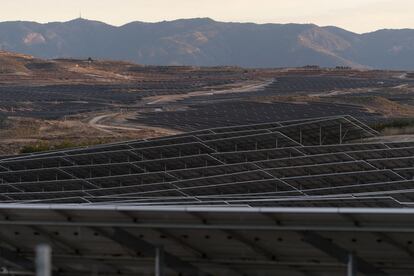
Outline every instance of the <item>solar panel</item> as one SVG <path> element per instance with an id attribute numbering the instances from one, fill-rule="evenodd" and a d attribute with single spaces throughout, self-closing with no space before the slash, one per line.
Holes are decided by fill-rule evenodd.
<path id="1" fill-rule="evenodd" d="M 272 197 L 266 204 L 286 199 L 295 203 L 295 197 L 307 197 L 315 205 L 320 195 L 334 197 L 348 192 L 361 193 L 376 190 L 387 192 L 383 188 L 386 182 L 391 187 L 400 187 L 392 183 L 400 183 L 413 178 L 413 150 L 410 143 L 359 143 L 359 139 L 378 135 L 372 129 L 350 116 L 331 117 L 217 128 L 167 137 L 97 146 L 89 148 L 4 158 L 0 160 L 0 194 L 3 202 L 11 201 L 16 202 L 69 202 L 73 199 L 73 203 L 104 204 L 107 198 L 116 197 L 120 203 L 125 196 L 131 204 L 179 204 L 185 204 L 190 199 L 198 205 L 210 204 L 200 198 L 207 196 L 216 197 L 214 204 L 231 204 L 238 201 L 224 200 L 223 195 L 245 197 L 243 204 L 254 203 L 258 194 Z M 165 197 L 176 199 L 165 201 Z"/>

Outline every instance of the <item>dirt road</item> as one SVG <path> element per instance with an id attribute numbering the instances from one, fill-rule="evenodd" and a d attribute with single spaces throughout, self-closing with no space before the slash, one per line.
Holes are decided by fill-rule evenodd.
<path id="1" fill-rule="evenodd" d="M 114 130 L 137 131 L 141 131 L 143 129 L 141 128 L 137 128 L 121 126 L 112 125 L 108 124 L 104 124 L 105 121 L 110 120 L 110 119 L 115 117 L 121 115 L 121 113 L 109 113 L 111 114 L 107 114 L 99 115 L 94 117 L 88 121 L 89 126 L 90 126 L 101 131 L 112 134 L 116 135 L 119 134 L 113 131 Z"/>
<path id="2" fill-rule="evenodd" d="M 113 112 L 105 114 L 99 114 L 88 119 L 88 125 L 93 128 L 109 134 L 119 136 L 119 131 L 136 131 L 151 130 L 159 132 L 166 132 L 169 134 L 176 134 L 181 132 L 173 130 L 159 128 L 146 126 L 134 126 L 123 124 L 127 115 L 119 112 Z M 273 80 L 267 80 L 265 81 L 251 81 L 235 84 L 235 87 L 227 88 L 221 88 L 216 90 L 206 91 L 197 91 L 185 94 L 177 95 L 167 95 L 144 98 L 143 104 L 149 105 L 164 104 L 186 98 L 205 95 L 213 95 L 231 93 L 240 93 L 260 90 L 265 88 L 265 87 L 273 82 Z"/>
<path id="3" fill-rule="evenodd" d="M 252 81 L 236 84 L 241 86 L 230 88 L 226 88 L 228 89 L 222 88 L 217 90 L 205 91 L 199 91 L 191 92 L 186 94 L 170 95 L 155 96 L 146 98 L 148 106 L 149 105 L 162 104 L 166 103 L 173 102 L 184 99 L 199 96 L 207 96 L 223 94 L 234 93 L 241 93 L 261 90 L 272 83 L 274 80 L 268 80 L 264 81 Z"/>

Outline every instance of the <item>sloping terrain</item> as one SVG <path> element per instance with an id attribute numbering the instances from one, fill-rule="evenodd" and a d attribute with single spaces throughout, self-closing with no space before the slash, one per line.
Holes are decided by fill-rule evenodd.
<path id="1" fill-rule="evenodd" d="M 58 59 L 54 60 L 50 59 L 43 59 L 27 55 L 5 51 L 0 51 L 0 84 L 10 84 L 14 85 L 27 83 L 29 85 L 36 85 L 68 83 L 72 84 L 83 83 L 114 83 L 125 82 L 142 77 L 137 73 L 129 72 L 129 68 L 136 67 L 136 64 L 116 61 L 99 61 L 95 60 L 89 61 L 86 59 Z"/>
<path id="2" fill-rule="evenodd" d="M 360 35 L 335 27 L 321 27 L 310 24 L 266 24 L 228 23 L 218 22 L 205 18 L 154 23 L 133 22 L 120 27 L 112 26 L 101 22 L 78 19 L 62 23 L 57 22 L 45 24 L 30 22 L 0 22 L 0 49 L 25 53 L 45 58 L 74 57 L 85 58 L 90 57 L 132 61 L 144 64 L 161 65 L 195 65 L 200 66 L 233 65 L 248 67 L 288 67 L 315 64 L 323 66 L 344 66 L 395 69 L 414 69 L 414 62 L 412 58 L 414 51 L 414 30 L 384 30 Z"/>
<path id="3" fill-rule="evenodd" d="M 42 59 L 27 55 L 2 51 L 0 55 L 0 118 L 2 122 L 0 133 L 0 154 L 9 154 L 21 151 L 35 151 L 120 140 L 161 136 L 179 131 L 228 125 L 253 123 L 347 114 L 369 123 L 401 117 L 407 118 L 413 115 L 413 81 L 406 72 L 358 70 L 346 68 L 323 69 L 311 67 L 278 69 L 248 69 L 237 67 L 146 66 L 126 62 L 89 59 Z M 332 52 L 348 48 L 347 44 L 338 39 L 335 44 L 313 45 L 315 49 L 326 47 Z M 309 32 L 307 41 L 318 34 Z"/>

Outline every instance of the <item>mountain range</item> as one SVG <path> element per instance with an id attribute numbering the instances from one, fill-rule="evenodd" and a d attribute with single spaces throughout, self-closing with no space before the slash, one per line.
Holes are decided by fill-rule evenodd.
<path id="1" fill-rule="evenodd" d="M 118 27 L 95 21 L 80 19 L 64 22 L 56 22 L 44 24 L 23 21 L 5 22 L 0 23 L 0 50 L 10 51 L 28 54 L 43 58 L 86 58 L 122 60 L 151 65 L 179 65 L 212 66 L 230 65 L 246 67 L 291 67 L 309 65 L 317 65 L 326 67 L 343 66 L 362 68 L 393 69 L 414 70 L 414 29 L 390 30 L 386 29 L 364 34 L 358 34 L 336 27 L 322 27 L 311 24 L 272 24 L 230 23 L 218 22 L 208 18 L 197 18 L 155 23 L 134 22 Z"/>

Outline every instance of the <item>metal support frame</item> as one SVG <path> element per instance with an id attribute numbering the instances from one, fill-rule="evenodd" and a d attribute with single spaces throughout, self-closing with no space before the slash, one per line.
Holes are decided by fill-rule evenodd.
<path id="1" fill-rule="evenodd" d="M 205 224 L 198 222 L 181 223 L 167 222 L 150 222 L 144 221 L 137 223 L 130 221 L 124 221 L 120 222 L 103 220 L 97 221 L 83 221 L 51 220 L 34 220 L 16 219 L 12 221 L 8 220 L 0 220 L 0 225 L 39 226 L 70 227 L 119 227 L 133 229 L 144 229 L 148 228 L 157 229 L 165 229 L 172 230 L 176 229 L 221 230 L 235 230 L 250 231 L 254 230 L 267 231 L 308 231 L 341 232 L 377 232 L 400 233 L 414 233 L 414 228 L 410 223 L 391 225 L 387 224 L 371 225 L 360 227 L 352 225 L 334 226 L 323 224 L 317 224 L 311 225 L 307 224 L 295 223 L 287 225 L 272 225 L 262 223 L 256 224 L 239 223 L 235 224 L 219 224 L 215 223 L 209 224 Z M 298 212 L 302 214 L 316 212 L 311 207 L 306 213 L 306 210 L 297 210 L 292 209 L 291 213 Z M 376 211 L 381 215 L 382 209 L 374 209 L 367 214 L 372 214 Z M 214 207 L 210 207 L 211 212 L 215 213 L 221 209 Z M 168 206 L 162 210 L 169 213 L 168 209 L 173 207 Z M 198 211 L 189 209 L 186 211 L 193 213 Z M 104 205 L 101 210 L 112 210 L 109 208 L 105 209 Z M 147 211 L 153 212 L 157 209 L 149 209 Z M 255 210 L 249 207 L 251 213 Z M 328 212 L 320 214 L 329 214 Z M 145 211 L 145 207 L 141 209 Z M 204 210 L 206 213 L 208 208 Z"/>
<path id="2" fill-rule="evenodd" d="M 325 246 L 329 248 L 329 247 L 333 246 L 333 248 L 329 249 L 334 251 L 337 250 L 337 245 L 333 244 L 332 242 L 325 238 L 320 236 L 320 234 L 316 233 L 311 233 L 310 236 L 314 239 L 316 244 L 319 244 L 314 248 L 322 249 L 320 250 L 326 253 L 326 251 Z M 339 254 L 338 252 L 334 253 L 329 253 L 329 255 L 338 260 L 337 255 L 343 256 L 343 261 L 340 262 L 344 264 L 344 265 L 340 267 L 346 268 L 344 267 L 349 264 L 349 254 L 351 250 L 344 248 L 339 247 Z M 362 263 L 356 254 L 352 257 L 354 257 L 354 266 L 356 266 L 358 271 L 363 274 L 362 269 L 367 269 L 365 266 L 364 268 L 364 263 L 363 261 Z M 280 227 L 284 227 L 283 221 L 281 222 L 280 223 L 276 216 L 273 220 L 276 220 L 276 224 Z M 153 251 L 151 256 L 151 252 L 147 255 L 153 258 L 155 254 L 155 250 L 156 246 L 153 245 Z M 360 229 L 354 231 L 359 231 L 364 232 L 364 226 L 359 226 L 359 227 L 355 229 Z M 371 274 L 367 273 L 364 273 L 364 275 L 386 275 L 381 273 L 375 274 L 372 272 Z M 186 263 L 191 263 L 194 261 L 185 259 Z M 241 234 L 244 239 L 250 240 L 246 237 L 243 237 L 243 232 L 239 234 Z M 106 229 L 115 229 L 107 225 L 108 228 L 103 228 Z M 232 235 L 235 240 L 237 239 L 236 235 Z M 77 223 L 75 222 L 77 221 L 71 221 L 65 220 L 69 222 Z M 256 226 L 254 226 L 251 229 L 252 231 L 254 227 L 256 231 Z M 317 238 L 322 238 L 322 242 L 321 243 L 319 239 Z M 299 267 L 295 267 L 295 270 L 301 268 Z M 135 222 L 135 224 L 138 224 L 142 222 L 140 222 Z M 370 263 L 371 268 L 370 267 L 367 268 L 372 269 L 372 265 Z M 402 210 L 400 210 L 401 213 L 405 212 Z M 131 251 L 135 251 L 137 250 L 131 249 Z M 139 240 L 141 240 L 136 237 L 134 238 Z M 140 250 L 138 251 L 142 252 L 144 251 Z M 372 210 L 371 212 L 376 212 Z M 129 247 L 124 246 L 124 247 L 129 248 Z M 263 251 L 261 255 L 263 256 Z M 242 230 L 243 229 L 239 229 L 237 230 Z M 340 210 L 336 210 L 337 212 Z M 205 223 L 209 223 L 208 221 Z M 225 228 L 223 229 L 227 229 L 229 228 Z M 108 231 L 112 233 L 112 232 L 108 230 Z M 315 236 L 316 234 L 316 238 L 315 240 Z M 213 211 L 211 212 L 214 212 L 214 208 Z M 145 256 L 147 256 L 146 253 Z M 376 269 L 375 266 L 374 269 Z M 221 227 L 220 230 L 222 229 Z M 238 231 L 236 232 L 239 233 Z M 301 233 L 303 232 L 298 232 Z"/>
<path id="3" fill-rule="evenodd" d="M 74 254 L 79 255 L 78 249 L 73 245 L 67 242 L 63 239 L 51 234 L 46 230 L 39 226 L 28 226 L 30 225 L 26 226 L 29 230 L 34 231 L 38 233 L 42 236 L 47 239 L 50 244 L 51 247 L 54 247 L 62 250 L 71 254 Z M 12 241 L 7 238 L 3 236 L 0 236 L 0 240 L 1 240 L 7 244 L 12 248 L 17 251 L 18 249 L 17 245 L 15 245 Z M 54 272 L 55 276 L 60 267 L 53 267 Z M 29 265 L 29 267 L 25 269 L 31 270 L 35 271 L 35 267 L 34 265 L 32 269 Z M 2 211 L 0 214 L 1 214 L 8 217 L 10 215 Z M 30 259 L 29 261 L 28 259 L 29 264 L 31 263 Z"/>
<path id="4" fill-rule="evenodd" d="M 232 236 L 235 240 L 254 251 L 255 252 L 259 255 L 272 262 L 280 262 L 279 257 L 273 252 L 264 247 L 257 244 L 244 237 L 243 234 L 237 231 L 231 230 L 223 230 L 225 229 L 221 230 L 224 234 Z M 209 221 L 200 214 L 195 213 L 191 213 L 192 216 L 196 218 L 201 220 L 201 223 L 205 224 L 209 224 Z M 293 268 L 292 266 L 292 269 L 306 276 L 314 276 L 313 274 L 307 271 L 300 268 Z"/>
<path id="5" fill-rule="evenodd" d="M 49 245 L 43 244 L 42 245 L 38 245 L 36 248 L 36 276 L 51 276 L 52 265 L 51 256 L 51 249 Z"/>
<path id="6" fill-rule="evenodd" d="M 69 252 L 75 254 L 80 254 L 79 249 L 69 242 L 66 241 L 62 238 L 55 235 L 53 235 L 43 228 L 39 226 L 26 226 L 30 229 L 38 233 L 42 236 L 47 239 L 51 246 L 53 246 L 55 249 L 58 248 L 67 252 Z"/>
<path id="7" fill-rule="evenodd" d="M 62 245 L 67 247 L 74 255 L 70 255 L 73 257 L 74 256 L 81 258 L 85 258 L 85 255 L 78 248 L 73 245 L 71 245 L 62 238 L 52 237 L 49 232 L 40 227 L 34 226 L 30 227 L 34 229 L 39 232 L 46 237 L 52 242 L 57 243 L 57 247 Z M 120 271 L 120 269 L 117 265 L 101 262 L 103 261 L 98 259 L 96 260 L 91 260 L 88 262 L 93 263 L 93 268 L 92 275 L 98 274 L 100 269 L 105 270 L 109 268 L 115 271 Z M 63 210 L 57 210 L 53 212 L 58 214 L 67 221 L 72 221 L 72 216 Z M 91 231 L 95 231 L 96 229 L 92 227 L 87 227 L 85 228 Z M 76 271 L 77 274 L 81 271 Z"/>
<path id="8" fill-rule="evenodd" d="M 354 257 L 353 253 L 349 253 L 348 257 L 347 270 L 347 276 L 356 276 L 356 266 Z"/>
<path id="9" fill-rule="evenodd" d="M 408 246 L 406 246 L 402 244 L 393 238 L 388 234 L 386 233 L 376 232 L 371 233 L 377 238 L 381 239 L 382 240 L 397 249 L 403 252 L 408 256 L 414 259 L 414 251 Z M 342 214 L 343 217 L 351 222 L 357 227 L 362 227 L 361 224 L 355 216 L 350 214 Z"/>
<path id="10" fill-rule="evenodd" d="M 65 168 L 57 168 L 57 170 L 72 178 L 73 181 L 77 180 L 81 181 L 91 187 L 89 187 L 85 189 L 82 187 L 82 189 L 78 191 L 83 193 L 81 196 L 84 201 L 88 202 L 88 197 L 92 197 L 90 193 L 89 195 L 88 189 L 95 189 L 100 188 L 99 186 L 92 183 L 89 179 L 85 178 L 76 177 L 72 174 L 69 172 L 67 172 Z M 136 174 L 125 174 L 106 177 L 104 178 L 107 179 L 114 179 L 122 177 L 129 177 L 137 175 L 146 175 L 142 173 L 138 173 Z M 64 180 L 59 180 L 53 181 L 55 183 L 64 183 L 67 181 L 71 181 L 66 179 Z M 65 197 L 66 191 L 62 191 L 62 193 L 58 195 L 63 197 Z M 104 177 L 95 177 L 94 180 L 99 180 L 103 178 Z M 27 182 L 23 183 L 28 185 L 32 183 L 38 183 L 36 182 Z M 24 192 L 24 190 L 19 190 L 20 194 Z M 150 184 L 155 184 L 159 182 L 154 182 L 152 183 L 147 183 Z M 76 166 L 76 167 L 80 168 L 85 166 Z M 32 160 L 39 160 L 36 158 Z M 97 165 L 98 168 L 101 165 Z M 126 164 L 124 163 L 118 163 L 121 164 Z M 80 154 L 83 155 L 87 155 L 85 154 Z M 51 157 L 46 157 L 49 158 L 53 158 Z M 31 170 L 34 171 L 38 171 L 36 170 Z M 39 171 L 42 169 L 38 169 Z M 52 182 L 52 181 L 48 181 L 48 182 Z M 167 146 L 170 147 L 170 145 Z M 137 161 L 136 164 L 138 164 Z M 9 185 L 11 185 L 10 182 Z M 104 152 L 107 153 L 109 152 Z M 112 162 L 111 165 L 113 164 Z M 42 181 L 45 182 L 47 181 Z"/>
<path id="11" fill-rule="evenodd" d="M 9 248 L 0 247 L 0 262 L 13 265 L 14 266 L 25 270 L 33 272 L 35 270 L 35 266 L 34 266 L 32 261 L 20 255 L 15 251 L 8 249 Z"/>
<path id="12" fill-rule="evenodd" d="M 357 256 L 353 253 L 351 253 L 346 249 L 339 246 L 315 232 L 307 231 L 298 232 L 303 236 L 305 242 L 317 249 L 336 259 L 340 262 L 348 266 L 348 276 L 355 276 L 354 270 L 362 273 L 367 276 L 388 276 L 387 273 L 377 268 L 362 258 Z M 358 264 L 357 266 L 354 264 Z"/>
<path id="13" fill-rule="evenodd" d="M 110 232 L 95 228 L 96 231 L 98 231 L 105 237 L 132 251 L 138 251 L 144 253 L 144 255 L 151 257 L 155 256 L 159 247 L 152 244 L 136 237 L 127 231 L 120 228 L 112 228 Z M 191 264 L 173 255 L 163 251 L 163 258 L 166 268 L 167 266 L 181 275 L 186 276 L 206 275 L 198 269 L 198 268 Z"/>
<path id="14" fill-rule="evenodd" d="M 179 237 L 171 233 L 166 229 L 151 229 L 156 233 L 162 235 L 166 237 L 170 240 L 176 243 L 195 255 L 195 256 L 204 260 L 213 260 L 205 251 Z M 232 272 L 236 275 L 242 275 L 244 274 L 239 272 L 239 271 L 227 264 L 222 264 L 223 269 L 228 270 Z M 140 220 L 135 216 L 133 215 L 128 212 L 119 212 L 124 215 L 126 215 L 124 216 L 131 219 L 135 222 L 137 222 Z"/>
<path id="15" fill-rule="evenodd" d="M 218 229 L 227 235 L 231 235 L 234 239 L 248 247 L 260 255 L 270 260 L 276 261 L 277 259 L 277 255 L 272 252 L 248 240 L 240 233 L 235 230 L 229 229 Z M 193 217 L 199 220 L 201 224 L 207 225 L 211 225 L 207 219 L 201 214 L 192 212 L 193 213 L 190 213 Z"/>
<path id="16" fill-rule="evenodd" d="M 6 158 L 0 161 L 0 165 L 8 161 L 31 160 L 54 158 L 60 158 L 71 157 L 73 151 L 75 151 L 74 156 L 90 155 L 117 152 L 122 152 L 134 150 L 139 150 L 143 148 L 159 148 L 171 146 L 170 144 L 158 146 L 154 147 L 154 146 L 138 148 L 131 146 L 133 144 L 138 142 L 136 141 L 130 141 L 125 144 L 115 143 L 110 145 L 124 145 L 129 147 L 129 149 L 122 149 L 110 151 L 98 151 L 105 146 L 95 146 L 97 152 L 78 153 L 79 150 L 66 150 L 58 152 L 51 152 Z M 344 120 L 368 134 L 372 136 L 377 133 L 361 122 L 356 123 L 357 120 L 349 116 L 333 116 L 329 117 L 313 118 L 313 120 L 296 120 L 281 122 L 277 123 L 281 126 L 275 127 L 269 126 L 268 131 L 274 132 L 280 129 L 291 127 L 299 126 L 306 124 L 315 124 L 325 122 L 330 122 L 338 120 Z M 178 138 L 196 138 L 196 141 L 202 142 L 203 146 L 209 148 L 209 147 L 203 144 L 209 141 L 204 141 L 197 137 L 198 132 L 188 132 L 186 135 Z M 268 124 L 254 124 L 250 125 L 244 125 L 247 126 L 251 126 L 270 125 Z M 182 143 L 182 142 L 177 145 L 189 144 L 193 144 L 197 142 L 190 142 Z M 290 123 L 297 122 L 297 124 L 290 124 L 286 126 L 280 123 L 285 123 L 288 122 Z M 168 140 L 175 139 L 175 137 L 171 138 L 159 139 L 157 140 Z M 232 127 L 223 129 L 229 129 L 230 133 L 234 132 L 236 133 L 239 131 L 231 131 Z M 143 140 L 139 142 L 145 143 L 146 142 L 152 142 L 147 140 Z M 208 129 L 207 131 L 211 131 L 214 129 Z M 225 134 L 229 132 L 221 132 Z M 237 138 L 236 136 L 231 138 Z M 281 133 L 280 134 L 287 137 Z M 348 119 L 352 118 L 352 120 Z"/>
<path id="17" fill-rule="evenodd" d="M 197 257 L 204 258 L 208 258 L 207 254 L 201 250 L 195 247 L 195 246 L 172 234 L 166 229 L 152 229 L 153 231 L 159 235 L 162 235 L 175 242 L 197 256 Z M 131 219 L 135 222 L 139 222 L 140 220 L 135 216 L 128 212 L 123 212 L 123 211 L 119 213 L 123 215 L 127 218 Z"/>
<path id="18" fill-rule="evenodd" d="M 155 252 L 155 276 L 163 276 L 165 275 L 164 270 L 165 265 L 164 258 L 164 248 L 161 246 L 157 246 Z"/>

